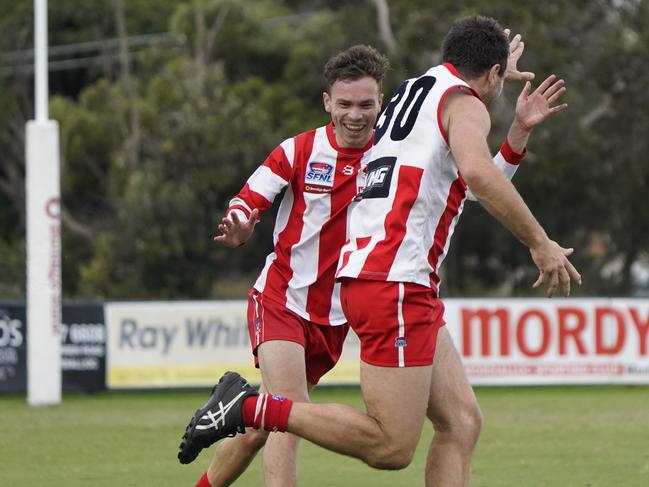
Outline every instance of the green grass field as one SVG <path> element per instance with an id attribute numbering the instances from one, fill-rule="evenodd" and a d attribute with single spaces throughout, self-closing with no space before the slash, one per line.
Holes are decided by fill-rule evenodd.
<path id="1" fill-rule="evenodd" d="M 176 449 L 187 420 L 195 408 L 204 401 L 207 393 L 185 392 L 151 392 L 147 393 L 106 393 L 95 395 L 68 395 L 60 407 L 32 409 L 26 406 L 24 397 L 0 396 L 0 487 L 59 486 L 63 487 L 192 486 L 206 468 L 210 455 L 204 452 L 197 461 L 186 467 L 176 461 Z M 479 388 L 477 393 L 485 418 L 485 425 L 473 464 L 472 486 L 649 487 L 649 387 L 535 387 L 531 388 Z M 423 469 L 427 444 L 432 436 L 432 428 L 427 425 L 414 462 L 408 469 L 397 472 L 383 472 L 372 470 L 356 460 L 336 455 L 304 442 L 299 457 L 300 485 L 317 487 L 402 486 L 423 486 Z M 314 392 L 314 402 L 339 401 L 362 407 L 362 402 L 357 388 L 323 390 Z M 259 457 L 236 485 L 262 486 Z"/>

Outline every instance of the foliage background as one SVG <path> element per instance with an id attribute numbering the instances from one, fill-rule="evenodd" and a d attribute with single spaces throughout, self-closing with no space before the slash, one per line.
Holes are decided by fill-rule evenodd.
<path id="1" fill-rule="evenodd" d="M 534 131 L 526 160 L 514 182 L 551 237 L 576 249 L 575 262 L 585 278 L 577 295 L 649 295 L 649 223 L 646 192 L 649 187 L 649 58 L 649 0 L 452 1 L 398 0 L 245 0 L 67 0 L 50 3 L 50 45 L 68 47 L 68 51 L 52 50 L 50 115 L 61 124 L 63 218 L 63 282 L 65 298 L 144 299 L 241 298 L 254 280 L 271 246 L 273 214 L 265 215 L 251 242 L 235 252 L 217 246 L 211 241 L 226 204 L 266 155 L 285 138 L 327 122 L 321 103 L 321 67 L 331 55 L 355 43 L 369 43 L 389 55 L 393 67 L 383 88 L 388 98 L 402 78 L 415 76 L 439 60 L 439 46 L 449 25 L 457 16 L 478 13 L 491 16 L 525 37 L 526 49 L 521 68 L 537 72 L 537 81 L 554 72 L 567 80 L 569 109 Z M 22 298 L 25 287 L 24 125 L 32 116 L 32 2 L 0 1 L 0 298 Z M 526 249 L 475 204 L 467 205 L 445 267 L 445 295 L 529 295 L 535 272 Z M 495 151 L 506 134 L 520 86 L 509 86 L 493 112 L 492 146 Z M 389 17 L 378 15 L 387 5 Z"/>

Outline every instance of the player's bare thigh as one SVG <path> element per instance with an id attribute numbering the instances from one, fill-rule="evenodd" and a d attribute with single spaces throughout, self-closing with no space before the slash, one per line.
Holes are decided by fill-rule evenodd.
<path id="1" fill-rule="evenodd" d="M 445 430 L 451 428 L 456 423 L 466 423 L 468 418 L 471 423 L 479 420 L 480 412 L 476 397 L 467 377 L 459 354 L 446 327 L 442 327 L 438 332 L 436 350 L 432 371 L 428 404 L 428 416 L 435 426 L 436 430 Z"/>
<path id="2" fill-rule="evenodd" d="M 308 393 L 310 388 L 306 378 L 306 367 L 303 347 L 299 344 L 294 342 L 281 340 L 271 340 L 260 344 L 257 351 L 262 378 L 265 388 L 272 394 L 279 394 L 296 401 L 309 401 Z"/>
<path id="3" fill-rule="evenodd" d="M 431 376 L 431 366 L 395 367 L 386 367 L 376 366 L 361 362 L 361 386 L 368 414 L 376 420 L 385 434 L 385 440 L 391 444 L 394 450 L 412 456 L 420 437 L 426 412 Z"/>

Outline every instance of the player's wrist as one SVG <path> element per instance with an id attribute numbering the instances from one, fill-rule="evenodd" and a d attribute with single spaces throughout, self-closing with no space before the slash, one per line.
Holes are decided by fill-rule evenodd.
<path id="1" fill-rule="evenodd" d="M 532 254 L 540 254 L 544 252 L 552 242 L 545 231 L 541 228 L 532 234 L 529 238 L 527 244 L 529 249 Z"/>
<path id="2" fill-rule="evenodd" d="M 513 165 L 517 165 L 521 163 L 525 157 L 527 153 L 527 149 L 524 144 L 517 146 L 516 149 L 512 146 L 508 136 L 504 141 L 500 149 L 500 152 L 506 162 Z"/>
<path id="3" fill-rule="evenodd" d="M 527 123 L 524 118 L 519 116 L 515 115 L 512 125 L 512 130 L 517 130 L 523 133 L 528 136 L 529 136 L 534 128 L 534 126 Z"/>
<path id="4" fill-rule="evenodd" d="M 236 215 L 241 223 L 247 223 L 249 218 L 250 213 L 247 212 L 244 208 L 240 206 L 230 207 L 225 217 L 232 221 L 232 214 L 236 214 Z"/>

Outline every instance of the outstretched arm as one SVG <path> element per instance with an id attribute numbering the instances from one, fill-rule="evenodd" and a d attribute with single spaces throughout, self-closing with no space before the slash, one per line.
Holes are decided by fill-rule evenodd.
<path id="1" fill-rule="evenodd" d="M 292 157 L 286 156 L 293 154 L 294 139 L 287 139 L 271 153 L 261 166 L 252 174 L 240 192 L 230 201 L 228 209 L 218 226 L 221 235 L 215 236 L 214 241 L 231 248 L 243 245 L 251 236 L 260 214 L 271 206 L 276 196 L 288 185 L 293 173 L 292 167 L 293 163 Z"/>
<path id="2" fill-rule="evenodd" d="M 451 151 L 464 180 L 482 205 L 523 243 L 530 249 L 532 258 L 539 270 L 539 278 L 532 287 L 538 287 L 547 283 L 547 297 L 552 296 L 560 282 L 565 296 L 569 295 L 571 279 L 581 284 L 581 276 L 567 258 L 574 250 L 563 248 L 549 238 L 514 187 L 492 163 L 486 140 L 490 127 L 489 115 L 484 105 L 474 96 L 452 96 L 446 103 L 449 140 Z"/>

